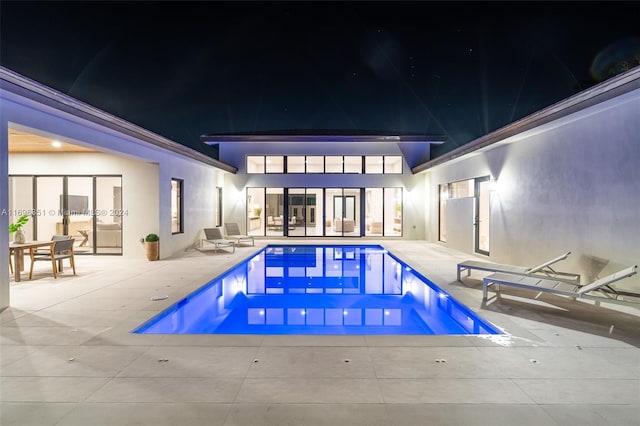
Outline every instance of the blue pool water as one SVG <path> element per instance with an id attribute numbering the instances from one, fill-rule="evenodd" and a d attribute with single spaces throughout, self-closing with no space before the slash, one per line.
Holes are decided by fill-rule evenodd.
<path id="1" fill-rule="evenodd" d="M 135 329 L 134 333 L 185 334 L 390 334 L 429 334 L 436 335 L 481 334 L 502 334 L 499 330 L 378 245 L 284 246 L 270 245 L 246 261 L 228 271 Z"/>

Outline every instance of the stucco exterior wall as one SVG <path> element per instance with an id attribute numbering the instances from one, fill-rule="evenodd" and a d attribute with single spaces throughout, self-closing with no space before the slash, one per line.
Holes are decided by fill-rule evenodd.
<path id="1" fill-rule="evenodd" d="M 640 166 L 640 90 L 636 90 L 573 114 L 563 119 L 506 140 L 487 149 L 428 170 L 429 188 L 428 208 L 431 217 L 438 218 L 438 184 L 489 175 L 497 181 L 491 194 L 490 233 L 490 260 L 521 265 L 535 265 L 568 251 L 573 252 L 567 261 L 562 262 L 561 269 L 580 273 L 584 282 L 640 262 Z M 431 220 L 428 239 L 435 242 L 438 238 L 438 220 Z M 640 280 L 637 276 L 623 282 L 620 286 L 640 287 Z M 448 246 L 473 254 L 473 247 L 460 246 L 447 242 Z M 455 208 L 456 203 L 449 203 L 447 209 Z"/>

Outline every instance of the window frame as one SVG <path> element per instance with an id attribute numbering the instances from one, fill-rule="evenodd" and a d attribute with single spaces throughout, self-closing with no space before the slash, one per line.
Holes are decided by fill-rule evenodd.
<path id="1" fill-rule="evenodd" d="M 184 233 L 184 179 L 176 178 L 172 177 L 171 180 L 171 232 L 172 235 L 180 234 Z M 177 230 L 174 230 L 174 221 L 173 216 L 174 200 L 176 205 L 177 219 Z M 177 189 L 176 193 L 174 193 L 174 183 L 177 184 Z M 177 195 L 178 199 L 174 199 Z"/>

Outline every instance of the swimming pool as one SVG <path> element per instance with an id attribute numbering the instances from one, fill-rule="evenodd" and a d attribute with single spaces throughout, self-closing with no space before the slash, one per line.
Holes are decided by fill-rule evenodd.
<path id="1" fill-rule="evenodd" d="M 135 329 L 133 333 L 160 334 L 354 334 L 366 335 L 393 334 L 457 335 L 462 334 L 502 334 L 502 332 L 408 266 L 379 245 L 326 245 L 322 246 L 290 245 L 269 245 L 246 261 L 223 274 Z"/>

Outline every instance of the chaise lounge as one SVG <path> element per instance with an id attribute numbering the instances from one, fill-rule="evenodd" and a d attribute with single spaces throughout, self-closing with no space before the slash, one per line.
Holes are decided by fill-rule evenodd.
<path id="1" fill-rule="evenodd" d="M 238 223 L 225 223 L 224 225 L 227 238 L 230 239 L 235 240 L 236 244 L 243 242 L 251 242 L 252 245 L 255 245 L 254 238 L 253 236 L 245 235 L 241 233 Z"/>
<path id="2" fill-rule="evenodd" d="M 217 252 L 219 248 L 230 248 L 232 249 L 231 253 L 235 252 L 235 241 L 223 238 L 220 228 L 204 228 L 205 237 L 202 241 L 202 247 L 205 248 L 205 242 L 214 245 L 216 252 Z"/>
<path id="3" fill-rule="evenodd" d="M 610 286 L 613 283 L 631 276 L 637 273 L 637 265 L 634 265 L 583 286 L 572 284 L 554 279 L 544 278 L 522 275 L 499 273 L 495 273 L 484 278 L 483 281 L 483 299 L 486 300 L 489 286 L 495 286 L 498 293 L 500 289 L 500 285 L 510 286 L 567 296 L 577 299 L 579 298 L 616 303 L 629 303 L 638 305 L 638 303 L 625 301 L 624 297 L 640 298 L 640 293 L 634 293 L 618 290 Z M 618 299 L 621 295 L 623 299 Z"/>
<path id="4" fill-rule="evenodd" d="M 580 283 L 580 274 L 556 271 L 550 266 L 567 258 L 572 252 L 568 252 L 564 254 L 534 267 L 525 267 L 505 264 L 501 264 L 471 260 L 467 260 L 463 262 L 458 263 L 457 268 L 457 280 L 461 282 L 461 272 L 467 270 L 467 276 L 470 276 L 471 269 L 493 272 L 530 276 L 537 276 L 545 278 L 553 278 L 560 281 L 575 284 Z"/>

